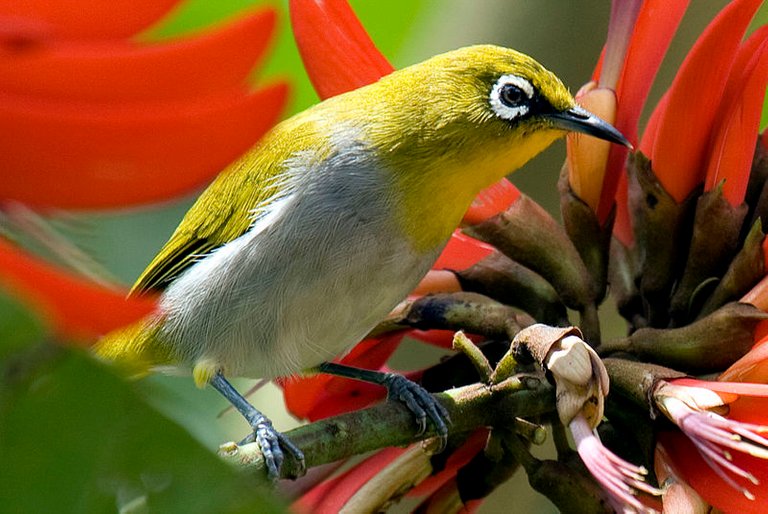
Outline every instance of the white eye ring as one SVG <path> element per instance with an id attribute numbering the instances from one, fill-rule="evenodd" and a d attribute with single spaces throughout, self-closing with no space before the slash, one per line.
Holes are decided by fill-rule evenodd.
<path id="1" fill-rule="evenodd" d="M 495 113 L 501 118 L 507 120 L 512 120 L 528 113 L 529 109 L 528 105 L 509 106 L 502 101 L 501 96 L 502 89 L 509 84 L 517 87 L 527 96 L 529 100 L 533 98 L 534 92 L 533 87 L 529 81 L 519 76 L 513 75 L 502 75 L 493 87 L 490 96 L 490 104 Z"/>

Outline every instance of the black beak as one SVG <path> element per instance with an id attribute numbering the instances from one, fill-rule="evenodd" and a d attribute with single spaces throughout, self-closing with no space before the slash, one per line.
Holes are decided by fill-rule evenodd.
<path id="1" fill-rule="evenodd" d="M 629 142 L 619 131 L 610 124 L 586 110 L 578 106 L 575 106 L 567 110 L 546 115 L 546 117 L 552 121 L 557 128 L 568 131 L 573 131 L 586 134 L 611 142 L 625 146 L 632 150 L 632 146 Z"/>

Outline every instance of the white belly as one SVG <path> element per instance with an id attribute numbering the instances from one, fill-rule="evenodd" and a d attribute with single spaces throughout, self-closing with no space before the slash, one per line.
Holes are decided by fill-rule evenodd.
<path id="1" fill-rule="evenodd" d="M 438 255 L 440 247 L 427 255 L 416 253 L 391 217 L 392 204 L 379 191 L 384 184 L 372 182 L 370 174 L 350 173 L 337 163 L 328 173 L 338 173 L 343 180 L 325 180 L 324 185 L 300 186 L 295 190 L 301 191 L 282 200 L 248 232 L 194 265 L 169 286 L 160 303 L 167 316 L 162 333 L 180 352 L 184 361 L 192 365 L 201 358 L 214 359 L 228 375 L 270 378 L 302 371 L 338 356 L 359 340 L 399 302 L 421 279 Z"/>

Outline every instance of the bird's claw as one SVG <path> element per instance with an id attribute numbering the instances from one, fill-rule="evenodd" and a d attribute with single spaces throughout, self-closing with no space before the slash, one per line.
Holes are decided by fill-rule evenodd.
<path id="1" fill-rule="evenodd" d="M 267 418 L 261 416 L 249 421 L 254 431 L 239 443 L 242 444 L 253 442 L 258 444 L 266 465 L 269 478 L 274 481 L 280 478 L 280 472 L 287 453 L 296 463 L 296 477 L 304 475 L 306 471 L 306 466 L 303 452 L 287 437 L 275 429 Z"/>
<path id="2" fill-rule="evenodd" d="M 384 383 L 388 391 L 388 398 L 398 400 L 405 404 L 410 411 L 414 414 L 418 428 L 417 436 L 423 435 L 427 428 L 427 417 L 432 422 L 440 440 L 439 452 L 447 445 L 448 429 L 450 422 L 450 416 L 445 407 L 420 385 L 398 374 L 388 374 Z"/>

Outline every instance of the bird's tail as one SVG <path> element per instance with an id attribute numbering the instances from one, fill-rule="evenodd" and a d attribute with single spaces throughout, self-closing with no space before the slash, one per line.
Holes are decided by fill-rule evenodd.
<path id="1" fill-rule="evenodd" d="M 162 342 L 161 333 L 158 322 L 150 318 L 146 318 L 112 332 L 99 339 L 94 349 L 97 356 L 103 360 L 112 362 L 132 377 L 140 378 L 151 372 L 154 368 L 168 366 L 175 364 L 177 359 L 170 347 Z"/>

